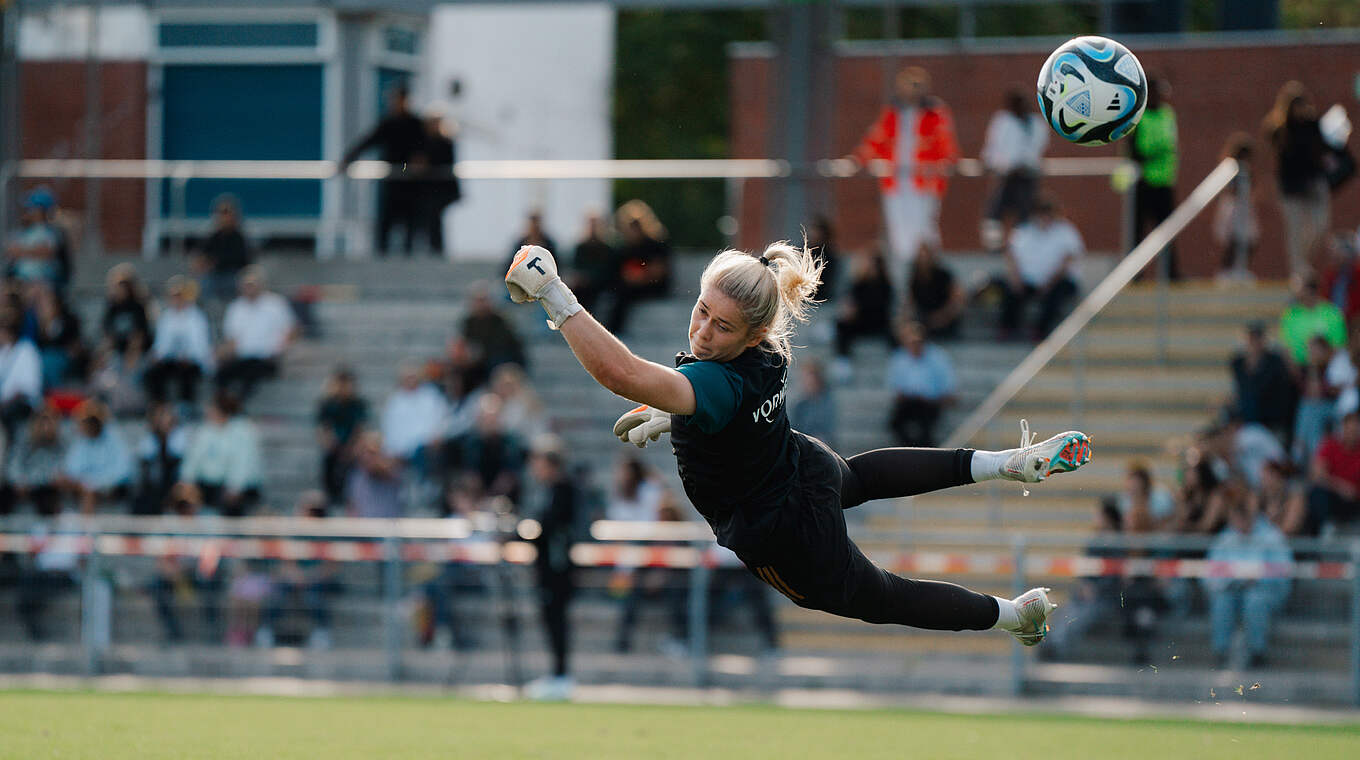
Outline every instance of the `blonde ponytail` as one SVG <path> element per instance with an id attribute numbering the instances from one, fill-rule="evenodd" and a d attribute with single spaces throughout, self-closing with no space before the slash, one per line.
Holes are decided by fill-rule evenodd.
<path id="1" fill-rule="evenodd" d="M 792 359 L 791 341 L 797 323 L 807 322 L 825 263 L 805 246 L 798 248 L 783 240 L 768 246 L 760 257 L 755 257 L 745 252 L 730 250 L 720 252 L 705 269 L 701 278 L 701 288 L 713 287 L 736 301 L 751 330 L 767 329 L 761 348 L 783 358 L 786 362 Z"/>

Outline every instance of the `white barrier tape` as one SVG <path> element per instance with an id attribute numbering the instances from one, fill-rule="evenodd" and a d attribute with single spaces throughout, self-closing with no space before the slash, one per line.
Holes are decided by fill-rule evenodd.
<path id="1" fill-rule="evenodd" d="M 100 535 L 94 543 L 89 536 L 65 534 L 45 537 L 12 533 L 0 535 L 0 551 L 27 554 L 46 553 L 88 554 L 94 545 L 100 554 L 120 556 L 199 556 L 207 550 L 224 557 L 283 560 L 380 561 L 387 557 L 385 541 L 321 541 L 285 538 L 233 538 Z M 1139 558 L 1118 559 L 1083 556 L 1028 556 L 1023 563 L 1026 575 L 1034 577 L 1152 576 L 1162 578 L 1217 578 L 1240 579 L 1287 578 L 1306 580 L 1350 580 L 1356 576 L 1351 563 L 1313 561 L 1285 563 Z M 724 565 L 726 553 L 715 546 L 578 543 L 571 547 L 571 560 L 583 567 L 642 567 L 687 569 Z M 1014 560 L 1008 555 L 925 552 L 871 553 L 873 562 L 896 573 L 930 575 L 1009 575 L 1015 572 Z M 521 541 L 500 542 L 480 540 L 455 542 L 411 541 L 401 543 L 400 558 L 406 561 L 458 562 L 491 565 L 504 560 L 517 564 L 533 563 L 537 552 L 531 544 Z"/>

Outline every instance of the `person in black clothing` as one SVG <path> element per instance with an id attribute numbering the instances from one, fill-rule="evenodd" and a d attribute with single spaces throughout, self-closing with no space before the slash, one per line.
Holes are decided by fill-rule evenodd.
<path id="1" fill-rule="evenodd" d="M 640 200 L 633 200 L 624 204 L 616 214 L 623 242 L 619 250 L 619 274 L 615 289 L 615 300 L 607 322 L 610 332 L 624 332 L 631 309 L 638 301 L 665 297 L 670 291 L 671 267 L 671 250 L 665 229 L 647 204 Z"/>
<path id="2" fill-rule="evenodd" d="M 437 257 L 442 256 L 445 249 L 443 215 L 448 206 L 460 201 L 462 196 L 459 180 L 453 173 L 456 162 L 456 145 L 441 113 L 432 113 L 425 117 L 424 167 L 429 176 L 425 181 L 419 183 L 422 207 L 423 227 L 426 233 L 431 254 Z"/>
<path id="3" fill-rule="evenodd" d="M 171 509 L 170 495 L 178 480 L 179 468 L 188 446 L 188 434 L 180 425 L 172 405 L 167 403 L 155 403 L 148 408 L 147 419 L 148 427 L 135 452 L 138 466 L 137 490 L 133 502 L 134 514 L 158 515 Z"/>
<path id="4" fill-rule="evenodd" d="M 557 247 L 554 238 L 548 234 L 544 226 L 542 210 L 534 209 L 527 214 L 525 222 L 525 232 L 512 247 L 506 262 L 508 268 L 508 263 L 519 249 L 527 245 L 535 245 L 540 246 L 550 251 L 556 251 Z"/>
<path id="5" fill-rule="evenodd" d="M 1234 403 L 1237 413 L 1244 422 L 1259 423 L 1272 431 L 1288 449 L 1292 436 L 1295 410 L 1297 401 L 1293 378 L 1287 363 L 1280 353 L 1270 348 L 1266 342 L 1264 323 L 1258 321 L 1247 325 L 1244 349 L 1236 353 L 1230 361 L 1234 390 Z"/>
<path id="6" fill-rule="evenodd" d="M 933 339 L 948 338 L 957 335 L 961 315 L 966 302 L 966 297 L 951 271 L 939 261 L 938 253 L 931 245 L 923 245 L 911 266 L 909 288 L 910 307 L 914 320 L 919 322 L 926 328 L 928 336 Z"/>
<path id="7" fill-rule="evenodd" d="M 555 252 L 557 248 L 555 239 L 547 233 L 543 221 L 542 211 L 538 209 L 531 209 L 525 219 L 524 233 L 519 237 L 511 247 L 504 264 L 508 269 L 517 251 L 528 245 L 536 245 Z"/>
<path id="8" fill-rule="evenodd" d="M 126 351 L 134 335 L 140 336 L 140 346 L 151 346 L 151 328 L 149 316 L 149 295 L 137 276 L 136 271 L 130 264 L 123 263 L 115 266 L 107 273 L 106 304 L 101 323 L 104 338 L 120 356 Z"/>
<path id="9" fill-rule="evenodd" d="M 837 276 L 840 268 L 840 253 L 835 241 L 835 234 L 830 219 L 824 215 L 817 215 L 807 230 L 807 247 L 821 259 L 823 267 L 821 281 L 814 294 L 814 299 L 819 302 L 827 301 L 836 295 Z"/>
<path id="10" fill-rule="evenodd" d="M 237 279 L 240 273 L 254 262 L 253 251 L 242 230 L 242 216 L 239 203 L 233 195 L 225 194 L 218 197 L 213 204 L 213 230 L 194 255 L 193 266 L 201 275 L 201 288 L 204 298 L 224 305 L 235 297 Z"/>
<path id="11" fill-rule="evenodd" d="M 479 397 L 474 429 L 445 446 L 445 470 L 451 482 L 455 482 L 465 474 L 475 475 L 483 492 L 488 496 L 507 496 L 513 503 L 520 495 L 521 477 L 525 462 L 524 446 L 519 437 L 505 428 L 501 418 L 503 402 L 496 394 L 488 393 Z"/>
<path id="12" fill-rule="evenodd" d="M 26 310 L 24 316 L 24 337 L 30 338 L 39 352 L 42 362 L 42 386 L 49 389 L 63 387 L 69 382 L 81 385 L 88 374 L 90 358 L 88 348 L 83 344 L 80 319 L 60 298 L 56 291 L 45 282 L 35 281 L 25 285 Z"/>
<path id="13" fill-rule="evenodd" d="M 570 556 L 570 548 L 576 537 L 577 511 L 581 507 L 578 492 L 567 474 L 560 441 L 549 434 L 535 441 L 529 464 L 537 495 L 525 514 L 539 521 L 540 533 L 533 543 L 537 552 L 534 565 L 538 583 L 541 611 L 552 654 L 552 676 L 529 684 L 530 697 L 546 699 L 566 699 L 573 685 L 568 664 L 570 632 L 568 610 L 575 588 L 575 566 Z"/>
<path id="14" fill-rule="evenodd" d="M 357 432 L 368 419 L 368 406 L 366 401 L 357 395 L 354 371 L 346 367 L 339 367 L 331 375 L 324 395 L 319 402 L 315 416 L 318 440 L 322 450 L 322 485 L 330 506 L 344 504 L 344 490 L 353 456 L 351 445 Z"/>
<path id="15" fill-rule="evenodd" d="M 1330 213 L 1330 190 L 1326 174 L 1329 151 L 1321 132 L 1313 103 L 1301 82 L 1290 81 L 1280 88 L 1272 111 L 1266 116 L 1264 126 L 1267 140 L 1276 155 L 1278 189 L 1285 225 L 1285 239 L 1291 272 L 1296 273 L 1311 265 L 1329 231 Z"/>
<path id="16" fill-rule="evenodd" d="M 609 240 L 605 221 L 602 214 L 593 210 L 586 216 L 586 230 L 584 238 L 577 243 L 572 260 L 571 286 L 585 308 L 593 310 L 600 295 L 611 291 L 617 284 L 619 262 L 617 252 Z"/>
<path id="17" fill-rule="evenodd" d="M 835 347 L 837 358 L 832 370 L 834 379 L 845 382 L 851 372 L 850 357 L 854 340 L 865 337 L 881 339 L 890 349 L 896 345 L 891 328 L 891 316 L 894 303 L 893 293 L 882 252 L 875 250 L 857 252 L 851 262 L 849 289 L 839 306 L 836 322 Z"/>
<path id="18" fill-rule="evenodd" d="M 398 84 L 387 92 L 388 113 L 373 130 L 345 153 L 340 166 L 341 173 L 361 154 L 372 148 L 379 148 L 379 158 L 390 165 L 391 173 L 379 183 L 379 208 L 376 231 L 375 249 L 381 257 L 388 251 L 389 237 L 393 226 L 400 224 L 404 230 L 404 250 L 409 257 L 413 250 L 415 229 L 420 225 L 421 199 L 421 182 L 411 180 L 411 165 L 420 166 L 426 162 L 425 150 L 427 142 L 426 129 L 420 118 L 409 110 L 409 90 L 405 84 Z"/>
<path id="19" fill-rule="evenodd" d="M 475 359 L 481 364 L 480 369 L 483 374 L 479 380 L 484 380 L 494 369 L 502 364 L 511 363 L 527 368 L 527 357 L 522 341 L 512 325 L 491 300 L 488 286 L 480 283 L 473 286 L 469 295 L 469 310 L 461 325 L 460 335 L 476 354 Z"/>
<path id="20" fill-rule="evenodd" d="M 668 431 L 685 493 L 712 528 L 719 544 L 732 550 L 751 572 L 800 606 L 877 623 L 894 623 L 936 630 L 1006 629 L 1026 645 L 1038 644 L 1047 633 L 1047 617 L 1054 607 L 1041 587 L 1012 600 L 990 596 L 947 583 L 902 578 L 872 564 L 848 537 L 843 511 L 873 499 L 894 498 L 992 479 L 1038 482 L 1082 466 L 1091 458 L 1088 436 L 1073 430 L 1032 445 L 1027 424 L 1022 422 L 1022 447 L 1005 451 L 890 448 L 842 458 L 822 442 L 791 429 L 785 409 L 795 321 L 805 321 L 822 267 L 809 251 L 778 242 L 757 256 L 737 251 L 722 251 L 705 268 L 688 329 L 688 351 L 676 355 L 676 370 L 639 358 L 583 309 L 559 277 L 551 253 L 538 247 L 521 250 L 505 279 L 513 301 L 538 301 L 588 373 L 605 389 L 641 405 L 620 417 L 612 431 L 623 441 L 642 446 Z"/>

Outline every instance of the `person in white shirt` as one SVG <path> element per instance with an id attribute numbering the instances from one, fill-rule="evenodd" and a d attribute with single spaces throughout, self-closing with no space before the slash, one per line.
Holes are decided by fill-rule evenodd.
<path id="1" fill-rule="evenodd" d="M 1035 202 L 1034 218 L 1013 230 L 1006 258 L 1006 275 L 1001 283 L 1003 291 L 1001 323 L 1002 339 L 1012 337 L 1020 330 L 1023 321 L 1022 312 L 1030 300 L 1040 299 L 1040 310 L 1033 332 L 1034 339 L 1042 339 L 1052 330 L 1065 304 L 1077 293 L 1076 266 L 1084 251 L 1084 243 L 1078 230 L 1063 217 L 1056 203 L 1047 197 L 1041 197 Z"/>
<path id="2" fill-rule="evenodd" d="M 30 341 L 19 337 L 17 326 L 10 321 L 0 321 L 0 420 L 8 437 L 12 440 L 16 425 L 26 419 L 42 399 L 41 360 L 38 351 Z"/>
<path id="3" fill-rule="evenodd" d="M 260 502 L 263 479 L 263 458 L 258 431 L 252 422 L 240 413 L 240 403 L 229 394 L 219 393 L 208 407 L 204 422 L 194 433 L 180 468 L 180 482 L 195 484 L 203 495 L 205 504 L 218 510 L 224 516 L 241 517 Z"/>
<path id="4" fill-rule="evenodd" d="M 1037 195 L 1041 161 L 1048 144 L 1049 130 L 1043 119 L 1035 112 L 1033 99 L 1020 89 L 1012 88 L 1006 94 L 1005 107 L 995 113 L 989 123 L 980 157 L 986 170 L 1000 178 L 987 205 L 981 229 L 983 245 L 990 251 L 999 252 L 1004 244 L 1006 222 L 1023 223 L 1031 215 Z"/>
<path id="5" fill-rule="evenodd" d="M 214 361 L 208 319 L 196 303 L 198 285 L 185 276 L 176 275 L 167 282 L 166 291 L 169 303 L 156 322 L 155 338 L 151 350 L 151 364 L 144 376 L 146 391 L 153 402 L 159 403 L 168 400 L 172 384 L 178 388 L 177 399 L 192 404 L 197 400 L 198 385 L 203 376 L 213 371 Z"/>
<path id="6" fill-rule="evenodd" d="M 219 347 L 220 368 L 217 374 L 218 389 L 229 391 L 243 400 L 251 395 L 259 381 L 277 376 L 281 357 L 298 333 L 297 322 L 291 307 L 283 297 L 267 290 L 263 272 L 258 266 L 250 266 L 243 270 L 239 279 L 239 297 L 228 306 L 223 327 L 224 341 Z"/>
<path id="7" fill-rule="evenodd" d="M 419 363 L 407 362 L 401 366 L 399 386 L 387 399 L 382 412 L 380 425 L 384 453 L 412 465 L 422 477 L 435 461 L 438 445 L 444 436 L 450 411 L 448 403 L 440 392 L 431 384 L 423 381 Z"/>

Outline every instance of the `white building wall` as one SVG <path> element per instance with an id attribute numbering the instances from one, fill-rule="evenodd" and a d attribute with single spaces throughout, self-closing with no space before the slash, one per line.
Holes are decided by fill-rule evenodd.
<path id="1" fill-rule="evenodd" d="M 18 36 L 18 55 L 24 60 L 60 60 L 81 59 L 88 56 L 90 32 L 94 15 L 89 7 L 78 7 L 27 9 L 21 17 Z M 102 59 L 146 59 L 151 48 L 151 25 L 146 7 L 135 5 L 112 5 L 99 11 L 96 53 Z"/>
<path id="2" fill-rule="evenodd" d="M 612 157 L 611 105 L 615 18 L 613 7 L 603 3 L 553 4 L 441 6 L 434 11 L 427 41 L 428 61 L 420 100 L 425 104 L 443 106 L 459 125 L 458 159 L 603 159 Z M 589 208 L 607 209 L 612 197 L 609 180 L 479 180 L 463 182 L 464 199 L 445 218 L 453 256 L 505 258 L 522 232 L 525 214 L 532 208 L 542 208 L 547 228 L 564 250 L 581 234 L 583 213 Z M 456 80 L 462 84 L 461 95 L 451 96 L 449 86 Z"/>

